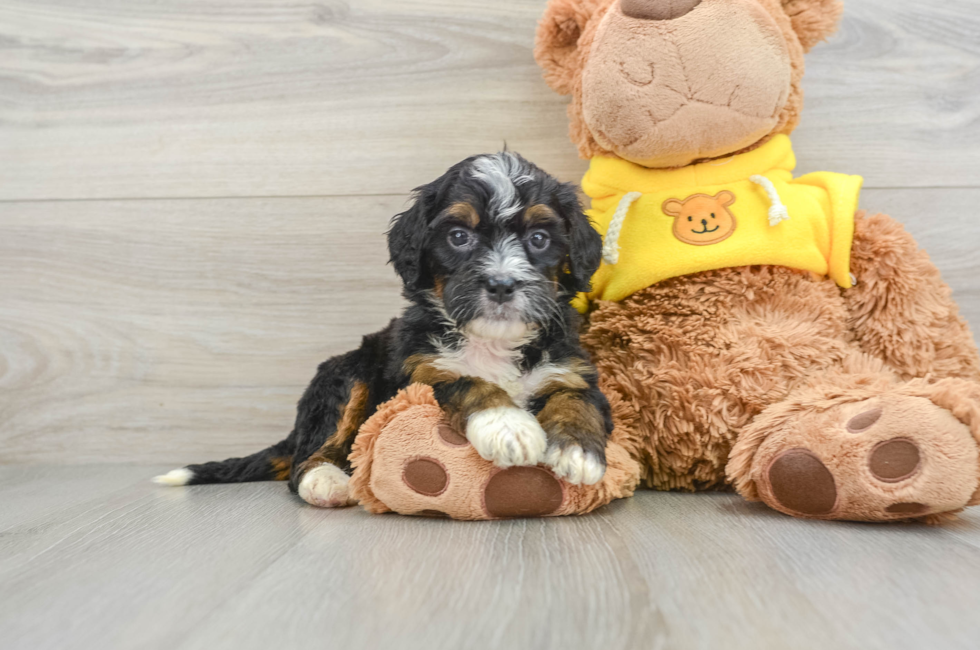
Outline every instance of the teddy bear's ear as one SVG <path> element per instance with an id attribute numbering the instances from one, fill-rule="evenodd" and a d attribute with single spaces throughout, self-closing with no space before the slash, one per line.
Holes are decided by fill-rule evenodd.
<path id="1" fill-rule="evenodd" d="M 782 0 L 783 9 L 791 19 L 792 26 L 806 52 L 813 47 L 833 34 L 837 28 L 844 9 L 842 0 Z"/>
<path id="2" fill-rule="evenodd" d="M 679 216 L 683 209 L 683 204 L 680 200 L 674 199 L 670 199 L 665 202 L 662 207 L 663 212 L 667 215 L 673 217 Z"/>
<path id="3" fill-rule="evenodd" d="M 725 207 L 732 205 L 736 200 L 736 196 L 731 192 L 726 190 L 721 192 L 715 196 L 715 199 L 721 203 Z"/>
<path id="4" fill-rule="evenodd" d="M 574 80 L 579 71 L 578 42 L 588 23 L 604 0 L 550 0 L 538 25 L 534 53 L 535 59 L 544 71 L 545 80 L 551 88 L 560 94 L 567 95 L 573 92 Z"/>

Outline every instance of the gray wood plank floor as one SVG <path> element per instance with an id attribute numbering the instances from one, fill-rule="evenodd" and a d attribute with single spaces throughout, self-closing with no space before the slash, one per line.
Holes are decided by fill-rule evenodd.
<path id="1" fill-rule="evenodd" d="M 980 633 L 980 513 L 969 512 L 959 522 L 942 527 L 805 522 L 787 517 L 729 494 L 690 495 L 644 492 L 585 517 L 476 523 L 370 515 L 359 509 L 316 510 L 289 495 L 283 483 L 163 489 L 145 480 L 162 467 L 83 466 L 0 467 L 0 645 L 8 650 L 133 649 L 398 648 L 402 650 L 478 648 L 624 649 L 628 648 L 825 649 L 976 648 Z"/>

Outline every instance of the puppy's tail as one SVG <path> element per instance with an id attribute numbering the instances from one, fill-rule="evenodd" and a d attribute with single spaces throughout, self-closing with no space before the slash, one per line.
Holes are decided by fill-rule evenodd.
<path id="1" fill-rule="evenodd" d="M 261 481 L 289 480 L 291 463 L 295 447 L 295 432 L 284 440 L 268 448 L 249 456 L 186 466 L 155 477 L 152 482 L 167 486 L 176 486 L 219 483 L 235 483 Z"/>

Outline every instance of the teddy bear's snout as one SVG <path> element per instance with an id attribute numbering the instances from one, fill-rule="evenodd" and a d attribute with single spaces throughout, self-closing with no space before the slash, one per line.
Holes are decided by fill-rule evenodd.
<path id="1" fill-rule="evenodd" d="M 634 18 L 648 20 L 671 20 L 679 18 L 687 14 L 700 4 L 701 0 L 620 0 L 621 10 L 627 16 Z"/>

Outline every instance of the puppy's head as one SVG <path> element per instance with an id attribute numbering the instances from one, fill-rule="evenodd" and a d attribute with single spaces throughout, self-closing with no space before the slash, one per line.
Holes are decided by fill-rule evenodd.
<path id="1" fill-rule="evenodd" d="M 406 297 L 415 302 L 435 302 L 459 328 L 500 339 L 529 326 L 544 326 L 560 315 L 559 304 L 568 302 L 576 292 L 588 290 L 590 278 L 600 264 L 601 239 L 583 212 L 573 186 L 561 183 L 513 152 L 472 157 L 450 168 L 441 178 L 416 190 L 412 208 L 394 218 L 388 237 L 391 261 L 403 281 Z"/>

